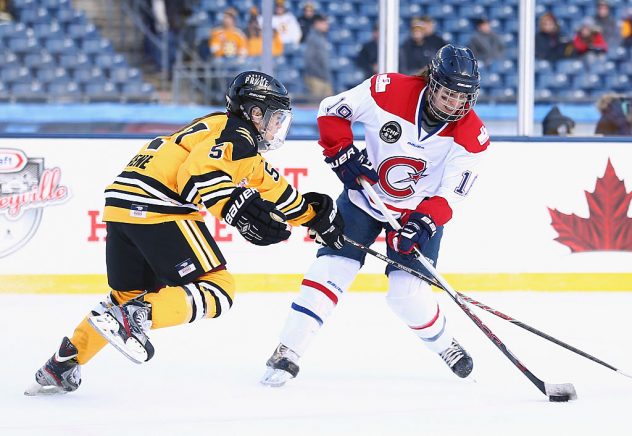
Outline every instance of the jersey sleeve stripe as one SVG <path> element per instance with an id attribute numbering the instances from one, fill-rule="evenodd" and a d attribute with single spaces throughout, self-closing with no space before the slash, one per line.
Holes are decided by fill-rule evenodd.
<path id="1" fill-rule="evenodd" d="M 212 172 L 200 175 L 191 176 L 185 185 L 182 191 L 182 196 L 186 198 L 188 201 L 192 201 L 201 188 L 213 186 L 213 185 L 225 182 L 233 182 L 229 175 L 222 171 L 212 171 Z"/>
<path id="2" fill-rule="evenodd" d="M 290 220 L 294 219 L 304 214 L 307 210 L 308 206 L 304 199 L 301 198 L 301 200 L 299 204 L 295 207 L 286 211 L 287 210 L 282 210 L 282 211 L 286 216 L 287 219 Z"/>
<path id="3" fill-rule="evenodd" d="M 277 208 L 282 209 L 290 204 L 295 200 L 298 195 L 297 191 L 289 184 L 283 193 L 277 201 Z"/>
<path id="4" fill-rule="evenodd" d="M 221 200 L 230 197 L 235 188 L 229 188 L 222 190 L 218 191 L 202 196 L 202 201 L 207 209 L 209 209 Z"/>

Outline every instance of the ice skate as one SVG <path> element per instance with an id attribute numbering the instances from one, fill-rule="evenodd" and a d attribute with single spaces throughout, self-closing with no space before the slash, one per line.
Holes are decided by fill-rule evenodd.
<path id="1" fill-rule="evenodd" d="M 133 300 L 121 306 L 112 306 L 101 314 L 94 312 L 88 319 L 90 325 L 124 355 L 134 362 L 140 364 L 151 359 L 154 354 L 154 349 L 147 335 L 151 325 L 150 315 L 151 311 L 151 305 L 138 300 Z"/>
<path id="2" fill-rule="evenodd" d="M 465 378 L 472 372 L 473 366 L 473 361 L 471 357 L 454 338 L 451 344 L 446 350 L 438 354 L 456 375 L 461 378 Z"/>
<path id="3" fill-rule="evenodd" d="M 81 379 L 80 366 L 76 359 L 78 351 L 68 338 L 64 336 L 61 346 L 49 360 L 36 372 L 35 377 L 36 382 L 30 386 L 25 390 L 24 394 L 28 396 L 63 394 L 74 391 L 78 388 L 81 383 Z"/>
<path id="4" fill-rule="evenodd" d="M 268 368 L 261 380 L 260 383 L 267 386 L 276 387 L 281 387 L 289 380 L 296 377 L 299 371 L 299 367 L 297 364 L 299 357 L 294 351 L 282 344 L 279 344 L 272 355 L 268 360 L 266 364 Z"/>

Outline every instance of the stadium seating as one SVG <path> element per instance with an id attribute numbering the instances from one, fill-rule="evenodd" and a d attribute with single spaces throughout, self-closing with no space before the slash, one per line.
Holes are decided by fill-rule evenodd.
<path id="1" fill-rule="evenodd" d="M 12 0 L 11 7 L 15 22 L 0 23 L 0 49 L 3 53 L 3 62 L 0 66 L 0 80 L 2 84 L 0 91 L 0 101 L 39 102 L 43 101 L 66 102 L 97 101 L 156 101 L 155 88 L 144 82 L 139 70 L 129 67 L 123 55 L 116 53 L 111 42 L 102 37 L 83 11 L 74 9 L 71 0 Z M 129 98 L 123 94 L 126 90 L 134 94 Z"/>
<path id="2" fill-rule="evenodd" d="M 155 89 L 144 82 L 139 70 L 130 67 L 124 56 L 116 52 L 112 42 L 104 38 L 83 11 L 74 8 L 72 0 L 12 0 L 15 22 L 0 23 L 0 48 L 4 61 L 0 68 L 0 99 L 35 99 L 38 92 L 51 92 L 51 100 L 78 101 L 91 101 L 117 98 L 121 101 L 155 101 Z M 519 0 L 479 0 L 472 2 L 461 0 L 444 0 L 437 2 L 422 0 L 400 0 L 400 42 L 408 37 L 410 18 L 428 15 L 436 20 L 435 31 L 448 41 L 463 45 L 467 44 L 472 36 L 474 19 L 484 16 L 490 18 L 492 27 L 502 38 L 506 46 L 503 60 L 482 66 L 483 84 L 480 101 L 508 100 L 516 96 L 519 17 Z M 629 92 L 632 64 L 630 53 L 621 47 L 611 47 L 604 58 L 596 62 L 584 62 L 581 58 L 554 62 L 535 60 L 536 100 L 586 101 L 606 91 Z M 312 2 L 318 12 L 328 15 L 331 23 L 329 37 L 332 47 L 333 86 L 336 93 L 357 83 L 365 78 L 354 62 L 363 43 L 370 40 L 373 26 L 377 23 L 379 2 L 362 0 L 318 0 Z M 219 24 L 224 8 L 234 6 L 240 15 L 238 23 L 244 27 L 250 7 L 260 5 L 260 0 L 199 0 L 187 22 L 193 41 L 200 47 L 204 47 L 211 28 Z M 596 8 L 594 0 L 536 0 L 536 12 L 552 11 L 558 17 L 565 35 L 569 38 L 585 17 L 594 15 Z M 287 47 L 283 56 L 275 59 L 276 70 L 293 93 L 303 94 L 304 46 L 293 49 Z M 212 66 L 223 77 L 248 67 L 257 68 L 258 58 L 239 64 L 224 63 L 220 60 L 212 60 Z M 610 4 L 614 17 L 621 18 L 629 3 L 622 0 L 611 0 Z M 305 0 L 285 0 L 286 7 L 298 17 Z M 30 81 L 37 83 L 32 87 L 16 86 Z M 125 91 L 133 92 L 134 98 L 125 98 Z M 66 77 L 58 76 L 60 71 L 66 71 Z M 91 81 L 101 83 L 91 86 Z"/>

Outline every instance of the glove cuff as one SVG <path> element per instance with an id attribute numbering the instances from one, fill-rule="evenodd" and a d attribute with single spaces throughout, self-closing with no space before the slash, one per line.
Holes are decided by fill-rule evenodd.
<path id="1" fill-rule="evenodd" d="M 409 221 L 413 220 L 419 223 L 430 235 L 431 238 L 435 235 L 437 226 L 429 215 L 422 214 L 418 212 L 413 212 L 410 216 Z"/>

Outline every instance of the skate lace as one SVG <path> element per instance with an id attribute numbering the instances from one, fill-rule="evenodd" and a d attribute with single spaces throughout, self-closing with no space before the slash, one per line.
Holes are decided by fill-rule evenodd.
<path id="1" fill-rule="evenodd" d="M 457 343 L 453 342 L 450 347 L 449 347 L 444 351 L 440 354 L 441 358 L 446 362 L 449 367 L 451 367 L 462 358 L 464 354 L 461 348 Z"/>

